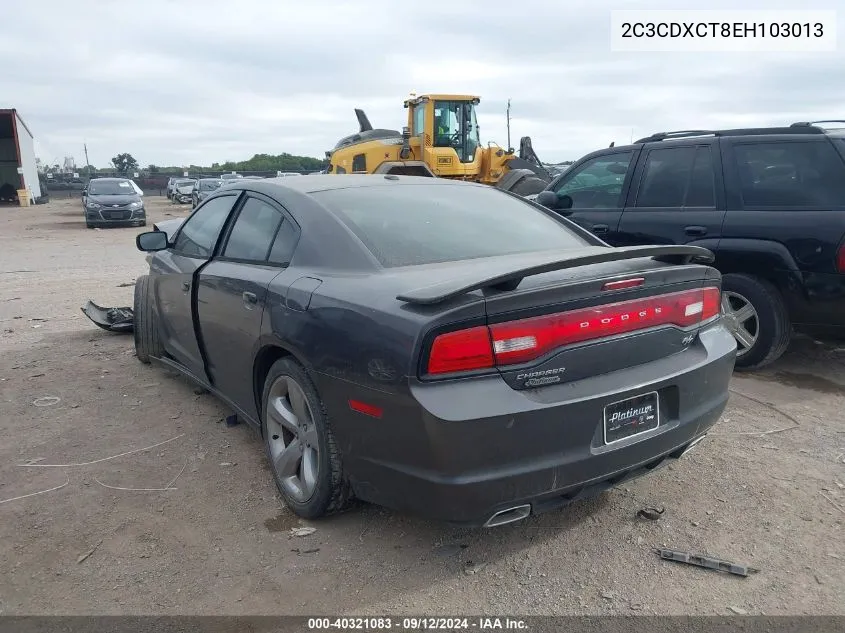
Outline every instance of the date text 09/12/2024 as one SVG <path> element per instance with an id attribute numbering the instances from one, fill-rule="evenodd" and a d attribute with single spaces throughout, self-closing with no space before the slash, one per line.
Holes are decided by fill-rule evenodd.
<path id="1" fill-rule="evenodd" d="M 476 630 L 528 630 L 527 622 L 519 618 L 497 617 L 392 617 L 343 617 L 331 618 L 324 618 L 309 618 L 307 625 L 309 630 L 348 630 L 371 631 L 405 630 L 414 631 L 430 630 L 449 631 Z"/>

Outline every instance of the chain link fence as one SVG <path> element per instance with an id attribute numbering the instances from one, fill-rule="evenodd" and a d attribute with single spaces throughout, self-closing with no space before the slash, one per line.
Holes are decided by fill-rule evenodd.
<path id="1" fill-rule="evenodd" d="M 146 195 L 152 195 L 165 196 L 168 180 L 173 177 L 181 179 L 218 178 L 224 173 L 231 172 L 211 171 L 188 171 L 189 176 L 185 177 L 183 172 L 178 174 L 168 173 L 150 173 L 131 178 Z M 41 179 L 42 192 L 46 190 L 51 198 L 81 198 L 81 194 L 89 179 L 79 178 L 66 180 L 50 179 Z M 277 171 L 243 171 L 239 170 L 234 172 L 242 176 L 255 176 L 263 178 L 269 178 L 277 176 Z M 116 172 L 98 172 L 95 178 L 126 177 Z M 283 173 L 298 173 L 303 175 L 315 173 L 319 171 L 289 171 Z"/>

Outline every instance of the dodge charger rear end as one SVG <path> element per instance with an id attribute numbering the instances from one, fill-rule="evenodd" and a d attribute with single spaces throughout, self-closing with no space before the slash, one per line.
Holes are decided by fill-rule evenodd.
<path id="1" fill-rule="evenodd" d="M 306 177 L 246 182 L 216 192 L 173 234 L 154 232 L 138 236 L 139 249 L 152 251 L 150 276 L 136 286 L 136 345 L 141 360 L 158 359 L 199 381 L 261 430 L 276 483 L 287 504 L 302 517 L 315 517 L 344 508 L 353 497 L 443 520 L 472 525 L 499 525 L 594 495 L 681 456 L 700 441 L 725 409 L 737 345 L 720 320 L 720 278 L 708 250 L 687 246 L 643 246 L 614 249 L 580 227 L 535 204 L 487 186 L 435 179 L 391 176 Z M 202 210 L 221 196 L 229 198 L 208 252 L 197 254 L 196 244 L 209 230 Z M 167 293 L 178 284 L 192 289 L 183 309 Z M 270 211 L 253 212 L 255 200 L 278 211 L 280 219 L 273 229 Z M 276 242 L 287 225 L 283 256 Z M 202 260 L 187 267 L 180 256 Z M 240 307 L 251 316 L 239 322 Z"/>

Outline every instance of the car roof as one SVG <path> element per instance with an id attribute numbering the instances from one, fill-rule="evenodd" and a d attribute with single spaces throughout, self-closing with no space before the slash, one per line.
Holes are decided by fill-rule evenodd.
<path id="1" fill-rule="evenodd" d="M 206 204 L 210 200 L 242 191 L 247 191 L 266 195 L 282 205 L 309 238 L 300 240 L 295 255 L 298 265 L 351 271 L 376 270 L 380 268 L 370 252 L 352 236 L 350 230 L 333 211 L 326 207 L 315 193 L 325 191 L 421 185 L 432 187 L 473 187 L 494 190 L 490 185 L 439 178 L 417 176 L 347 174 L 341 175 L 316 174 L 296 178 L 280 177 L 257 180 L 247 179 L 227 180 L 206 199 Z"/>
<path id="2" fill-rule="evenodd" d="M 127 178 L 115 177 L 106 177 L 102 178 L 92 178 L 91 180 L 92 182 L 96 181 L 103 182 L 128 182 L 132 179 Z"/>
<path id="3" fill-rule="evenodd" d="M 326 174 L 301 175 L 297 178 L 283 177 L 276 177 L 261 179 L 238 179 L 225 183 L 226 187 L 254 188 L 259 191 L 266 187 L 271 189 L 290 190 L 305 194 L 315 193 L 321 191 L 362 187 L 416 185 L 424 184 L 434 186 L 479 186 L 474 183 L 447 179 L 421 176 L 353 174 L 336 175 Z"/>

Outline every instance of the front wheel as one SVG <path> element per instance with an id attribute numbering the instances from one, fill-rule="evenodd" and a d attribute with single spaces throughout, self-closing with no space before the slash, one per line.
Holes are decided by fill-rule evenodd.
<path id="1" fill-rule="evenodd" d="M 136 355 L 142 363 L 149 364 L 152 358 L 162 357 L 164 353 L 160 338 L 154 311 L 150 297 L 148 275 L 143 275 L 137 278 L 134 289 L 133 318 L 133 331 Z"/>
<path id="2" fill-rule="evenodd" d="M 723 275 L 721 309 L 724 323 L 734 336 L 737 342 L 737 356 L 735 365 L 738 370 L 758 369 L 775 361 L 784 353 L 791 339 L 791 326 L 785 304 L 779 291 L 769 282 L 749 275 L 732 273 Z"/>
<path id="3" fill-rule="evenodd" d="M 287 506 L 297 515 L 304 518 L 315 518 L 343 510 L 351 499 L 351 491 L 344 475 L 340 456 L 323 403 L 305 369 L 292 358 L 281 358 L 271 368 L 265 382 L 262 398 L 262 433 L 267 457 L 278 489 Z"/>

